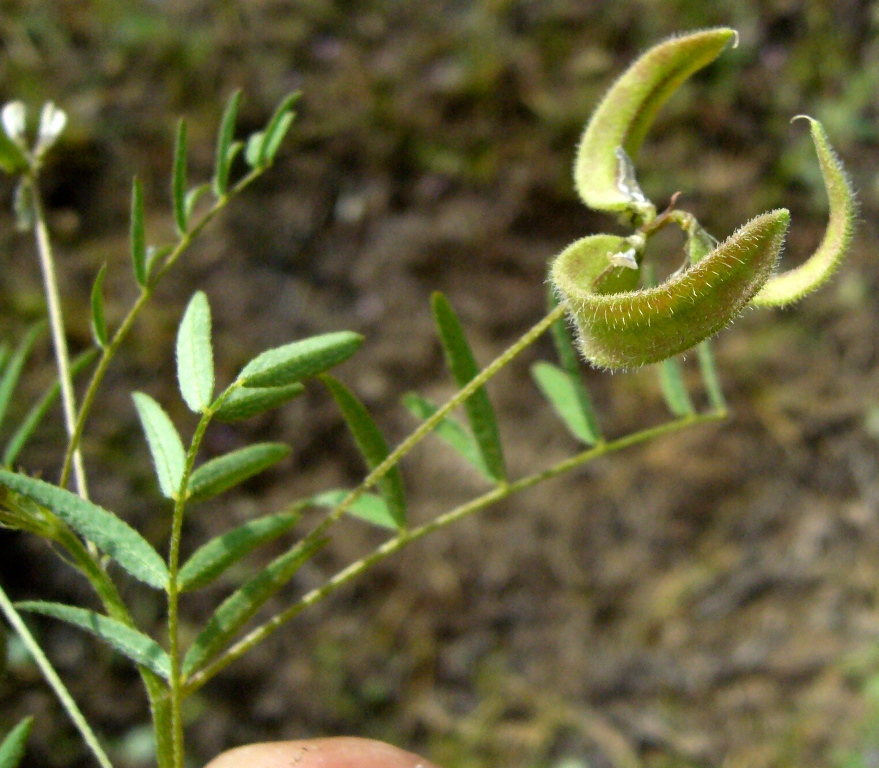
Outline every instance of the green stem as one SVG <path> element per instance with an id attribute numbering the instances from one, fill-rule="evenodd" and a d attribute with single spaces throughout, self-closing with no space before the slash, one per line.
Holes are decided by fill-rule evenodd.
<path id="1" fill-rule="evenodd" d="M 181 670 L 179 624 L 179 561 L 182 532 L 189 480 L 203 437 L 214 413 L 210 409 L 204 412 L 197 426 L 187 454 L 182 479 L 175 498 L 168 562 L 169 572 L 168 595 L 168 624 L 169 654 L 171 663 L 170 694 L 173 764 L 175 768 L 183 768 L 185 751 L 182 713 L 183 685 Z"/>
<path id="2" fill-rule="evenodd" d="M 34 233 L 42 273 L 61 392 L 66 429 L 71 440 L 75 432 L 77 418 L 64 321 L 53 254 L 38 183 L 38 173 L 34 170 L 26 180 L 31 189 L 34 218 Z M 86 477 L 81 452 L 75 447 L 71 453 L 70 460 L 73 464 L 77 493 L 84 498 L 88 497 Z M 66 488 L 69 476 L 69 468 L 59 485 Z"/>
<path id="3" fill-rule="evenodd" d="M 365 557 L 349 565 L 321 586 L 310 591 L 296 603 L 249 633 L 188 680 L 184 688 L 184 696 L 191 695 L 216 675 L 290 620 L 410 543 L 487 507 L 602 456 L 699 424 L 723 420 L 726 416 L 726 411 L 713 411 L 703 414 L 696 414 L 637 432 L 610 442 L 603 443 L 560 462 L 546 469 L 532 474 L 512 483 L 498 487 L 416 528 L 401 532 Z"/>
<path id="4" fill-rule="evenodd" d="M 393 451 L 367 475 L 357 488 L 353 489 L 341 502 L 306 538 L 306 542 L 315 541 L 322 537 L 331 526 L 341 518 L 362 495 L 377 483 L 394 467 L 452 411 L 463 403 L 536 340 L 555 322 L 563 317 L 568 309 L 567 302 L 563 301 L 555 307 L 543 318 L 484 369 L 416 429 Z"/>
<path id="5" fill-rule="evenodd" d="M 112 764 L 93 731 L 79 708 L 34 637 L 30 632 L 4 590 L 0 586 L 0 607 L 10 624 L 19 636 L 70 718 L 102 768 L 112 768 Z"/>
<path id="6" fill-rule="evenodd" d="M 86 390 L 81 407 L 72 432 L 64 459 L 60 485 L 64 486 L 69 478 L 75 454 L 79 447 L 87 420 L 95 401 L 97 393 L 111 361 L 126 338 L 141 310 L 151 297 L 159 282 L 201 232 L 228 204 L 230 200 L 260 176 L 269 166 L 255 169 L 245 176 L 231 189 L 216 201 L 214 205 L 188 232 L 183 235 L 146 286 L 142 287 L 141 293 L 104 349 Z"/>
<path id="7" fill-rule="evenodd" d="M 49 537 L 57 541 L 71 556 L 75 565 L 87 578 L 96 592 L 109 616 L 132 628 L 137 628 L 114 583 L 95 556 L 85 547 L 80 539 L 61 521 L 56 518 L 53 522 L 53 528 Z M 144 684 L 148 697 L 156 735 L 157 753 L 160 768 L 171 768 L 170 717 L 168 689 L 164 681 L 153 672 L 145 667 L 139 665 L 138 669 Z"/>

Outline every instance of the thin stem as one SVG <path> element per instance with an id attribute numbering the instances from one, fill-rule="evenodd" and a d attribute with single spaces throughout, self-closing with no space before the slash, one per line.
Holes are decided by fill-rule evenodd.
<path id="1" fill-rule="evenodd" d="M 600 444 L 543 470 L 506 485 L 500 486 L 416 528 L 401 532 L 368 555 L 344 568 L 323 585 L 310 591 L 296 603 L 249 633 L 219 656 L 210 664 L 190 678 L 184 688 L 184 695 L 188 696 L 199 689 L 217 674 L 246 653 L 276 630 L 308 608 L 326 597 L 408 544 L 517 493 L 528 489 L 602 456 L 699 424 L 726 419 L 726 411 L 713 411 L 703 414 L 695 414 L 654 427 L 639 431 L 616 440 Z"/>
<path id="2" fill-rule="evenodd" d="M 77 418 L 75 401 L 70 370 L 70 362 L 66 339 L 66 334 L 51 243 L 45 219 L 45 214 L 39 190 L 37 173 L 33 172 L 28 179 L 32 195 L 34 218 L 34 232 L 42 273 L 61 392 L 64 416 L 68 436 L 71 440 L 75 432 Z M 77 447 L 71 453 L 77 492 L 83 499 L 88 497 L 86 477 L 81 452 Z M 66 487 L 70 469 L 60 482 L 60 487 Z"/>
<path id="3" fill-rule="evenodd" d="M 357 488 L 353 489 L 342 501 L 307 537 L 307 541 L 317 540 L 367 491 L 377 483 L 394 467 L 453 410 L 469 398 L 481 387 L 540 337 L 556 321 L 563 317 L 568 308 L 567 302 L 563 301 L 555 307 L 543 318 L 506 350 L 493 361 L 416 429 L 393 451 L 367 475 Z"/>
<path id="4" fill-rule="evenodd" d="M 52 689 L 102 768 L 112 768 L 112 764 L 81 711 L 35 639 L 26 626 L 4 590 L 0 586 L 0 607 L 9 622 L 21 639 Z"/>
<path id="5" fill-rule="evenodd" d="M 260 176 L 269 166 L 255 169 L 249 173 L 217 201 L 187 233 L 183 235 L 146 286 L 142 287 L 141 293 L 104 349 L 83 397 L 83 401 L 69 441 L 63 464 L 60 485 L 64 485 L 69 477 L 74 461 L 75 454 L 79 447 L 87 420 L 95 401 L 98 391 L 111 361 L 127 336 L 140 312 L 151 297 L 159 282 L 201 232 L 228 204 L 230 200 Z"/>
<path id="6" fill-rule="evenodd" d="M 205 432 L 213 414 L 212 410 L 207 410 L 202 416 L 197 426 L 187 454 L 182 478 L 175 498 L 168 562 L 169 572 L 168 595 L 168 624 L 169 654 L 171 663 L 170 690 L 173 761 L 174 768 L 184 768 L 184 738 L 182 714 L 182 682 L 180 652 L 179 621 L 179 558 L 183 524 L 189 480 Z"/>
<path id="7" fill-rule="evenodd" d="M 76 567 L 84 574 L 95 590 L 109 616 L 132 628 L 136 626 L 114 583 L 102 566 L 98 559 L 64 523 L 59 520 L 54 520 L 54 530 L 51 536 L 70 554 Z M 155 727 L 157 746 L 157 755 L 160 768 L 171 768 L 170 753 L 170 715 L 168 697 L 168 689 L 164 681 L 143 665 L 138 668 L 146 690 Z"/>

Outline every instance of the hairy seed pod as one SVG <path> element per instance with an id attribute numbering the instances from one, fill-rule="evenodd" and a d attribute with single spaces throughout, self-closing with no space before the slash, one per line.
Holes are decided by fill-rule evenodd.
<path id="1" fill-rule="evenodd" d="M 806 262 L 795 268 L 770 278 L 760 292 L 754 297 L 753 305 L 760 307 L 782 306 L 798 300 L 822 285 L 833 275 L 847 252 L 851 241 L 856 210 L 856 203 L 854 193 L 841 163 L 831 146 L 822 125 L 816 120 L 801 114 L 796 119 L 803 118 L 809 121 L 811 134 L 818 158 L 830 205 L 830 216 L 824 238 L 816 251 Z"/>
<path id="2" fill-rule="evenodd" d="M 635 274 L 635 270 L 615 266 L 616 273 L 596 273 L 603 257 L 606 264 L 615 251 L 600 250 L 607 247 L 618 248 L 626 239 L 602 235 L 578 241 L 561 253 L 552 265 L 550 278 L 559 294 L 568 302 L 579 333 L 579 346 L 584 357 L 597 366 L 612 369 L 634 368 L 663 360 L 692 348 L 730 323 L 766 282 L 777 262 L 789 221 L 789 211 L 781 209 L 760 215 L 747 223 L 698 262 L 657 287 L 635 290 L 606 290 L 611 282 L 631 280 L 622 270 Z"/>
<path id="3" fill-rule="evenodd" d="M 688 77 L 714 60 L 737 33 L 732 29 L 716 28 L 671 39 L 656 46 L 640 57 L 614 84 L 593 113 L 580 142 L 575 165 L 575 186 L 587 206 L 596 210 L 630 212 L 638 218 L 649 220 L 655 216 L 655 209 L 643 195 L 635 182 L 630 158 L 635 156 L 657 111 Z"/>

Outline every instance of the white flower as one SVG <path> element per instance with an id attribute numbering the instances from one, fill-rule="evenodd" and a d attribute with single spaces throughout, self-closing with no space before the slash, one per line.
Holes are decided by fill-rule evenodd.
<path id="1" fill-rule="evenodd" d="M 19 101 L 13 101 L 7 103 L 0 112 L 0 121 L 7 136 L 22 148 L 26 150 L 26 108 L 23 102 Z"/>
<path id="2" fill-rule="evenodd" d="M 67 121 L 67 116 L 64 111 L 55 106 L 53 102 L 47 102 L 44 106 L 42 110 L 36 145 L 34 151 L 35 155 L 40 156 L 54 144 L 66 125 Z"/>

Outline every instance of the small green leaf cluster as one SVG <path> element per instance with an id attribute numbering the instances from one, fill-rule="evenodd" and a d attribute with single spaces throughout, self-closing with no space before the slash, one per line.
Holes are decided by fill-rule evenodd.
<path id="1" fill-rule="evenodd" d="M 788 225 L 788 212 L 782 209 L 757 216 L 719 245 L 691 215 L 670 207 L 661 214 L 638 186 L 633 160 L 657 111 L 688 77 L 714 60 L 736 35 L 733 29 L 718 28 L 674 38 L 655 47 L 638 59 L 613 85 L 589 120 L 580 143 L 574 173 L 576 187 L 584 203 L 592 209 L 619 214 L 622 221 L 637 228 L 632 236 L 593 235 L 573 243 L 556 258 L 551 269 L 552 284 L 567 303 L 578 331 L 581 354 L 596 366 L 613 369 L 633 368 L 666 360 L 701 343 L 734 320 L 746 306 L 777 307 L 798 300 L 828 280 L 848 251 L 855 212 L 854 195 L 843 169 L 819 122 L 807 117 L 830 201 L 830 221 L 822 245 L 802 266 L 781 275 L 774 274 Z M 643 286 L 645 249 L 650 237 L 669 223 L 679 225 L 688 239 L 682 266 L 660 286 Z"/>
<path id="2" fill-rule="evenodd" d="M 193 215 L 200 201 L 208 194 L 214 194 L 214 205 L 223 206 L 230 195 L 229 180 L 234 161 L 245 147 L 245 143 L 234 139 L 236 123 L 242 94 L 237 90 L 230 99 L 224 111 L 217 136 L 214 173 L 211 181 L 189 188 L 187 167 L 188 143 L 187 124 L 183 118 L 178 122 L 173 155 L 171 186 L 172 207 L 178 237 L 185 239 L 201 228 L 202 224 L 193 225 Z M 145 232 L 144 194 L 141 182 L 136 177 L 132 183 L 130 226 L 130 251 L 135 278 L 142 288 L 149 286 L 156 263 L 160 264 L 159 272 L 163 274 L 172 261 L 174 246 L 148 247 Z M 246 144 L 245 159 L 252 173 L 261 173 L 271 166 L 295 118 L 292 108 L 299 97 L 299 92 L 288 95 L 279 105 L 264 130 L 251 135 Z M 105 346 L 108 339 L 104 322 L 100 283 L 104 275 L 99 273 L 92 296 L 93 318 L 96 339 L 100 345 Z"/>

